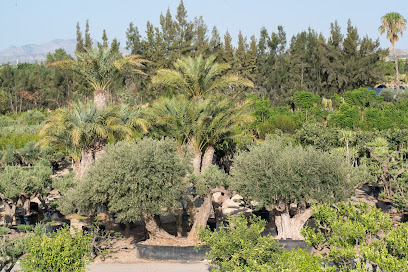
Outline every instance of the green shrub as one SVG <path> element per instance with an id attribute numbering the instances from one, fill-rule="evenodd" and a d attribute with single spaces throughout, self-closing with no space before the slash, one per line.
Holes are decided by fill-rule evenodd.
<path id="1" fill-rule="evenodd" d="M 229 223 L 227 227 L 221 229 L 217 232 L 213 232 L 208 228 L 199 232 L 199 236 L 203 244 L 210 247 L 210 251 L 207 256 L 210 263 L 218 266 L 217 271 L 265 271 L 279 259 L 284 249 L 279 244 L 271 235 L 263 236 L 261 234 L 265 228 L 266 222 L 257 217 L 251 217 L 248 219 L 244 216 L 238 216 L 234 217 L 229 217 Z"/>
<path id="2" fill-rule="evenodd" d="M 34 228 L 34 226 L 32 225 L 23 225 L 21 224 L 17 226 L 18 231 L 23 232 L 29 232 L 33 230 Z"/>
<path id="3" fill-rule="evenodd" d="M 18 149 L 22 148 L 26 145 L 31 142 L 36 142 L 39 140 L 39 136 L 36 134 L 31 134 L 21 133 L 23 134 L 7 133 L 9 134 L 5 134 L 0 137 L 0 150 L 12 146 Z"/>
<path id="4" fill-rule="evenodd" d="M 399 227 L 391 228 L 392 224 L 389 215 L 376 208 L 369 208 L 367 204 L 360 203 L 355 206 L 351 203 L 339 203 L 335 207 L 327 205 L 317 205 L 314 209 L 313 216 L 318 229 L 313 229 L 309 227 L 305 227 L 302 232 L 308 245 L 327 252 L 326 260 L 335 264 L 340 271 L 369 271 L 366 266 L 369 264 L 377 271 L 391 272 L 396 271 L 407 271 L 408 263 L 408 224 L 401 224 Z"/>
<path id="5" fill-rule="evenodd" d="M 0 227 L 0 267 L 1 271 L 11 271 L 14 266 L 18 260 L 27 250 L 26 245 L 27 236 L 19 238 L 11 238 L 8 236 L 9 232 L 10 232 L 8 228 L 4 227 Z"/>
<path id="6" fill-rule="evenodd" d="M 22 125 L 32 126 L 33 125 L 40 125 L 44 120 L 45 122 L 46 117 L 43 113 L 37 110 L 30 110 L 26 112 L 25 112 L 21 115 L 19 119 Z"/>
<path id="7" fill-rule="evenodd" d="M 17 125 L 17 121 L 14 119 L 8 116 L 7 116 L 3 115 L 5 116 L 0 116 L 0 127 L 7 127 L 15 125 Z"/>
<path id="8" fill-rule="evenodd" d="M 274 127 L 280 130 L 285 133 L 292 134 L 294 134 L 296 130 L 296 125 L 292 118 L 286 115 L 280 115 L 276 117 L 275 117 L 272 124 L 273 124 Z"/>
<path id="9" fill-rule="evenodd" d="M 28 254 L 21 259 L 20 264 L 24 271 L 30 272 L 49 271 L 72 271 L 74 272 L 85 271 L 85 266 L 90 260 L 91 236 L 85 232 L 79 231 L 72 236 L 68 227 L 66 227 L 56 231 L 48 237 L 44 234 L 31 237 L 27 242 Z"/>

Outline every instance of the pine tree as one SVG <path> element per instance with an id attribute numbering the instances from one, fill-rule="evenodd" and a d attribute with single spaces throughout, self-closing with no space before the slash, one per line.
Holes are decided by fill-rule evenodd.
<path id="1" fill-rule="evenodd" d="M 201 15 L 199 18 L 195 18 L 194 21 L 194 30 L 193 28 L 194 34 L 194 39 L 193 44 L 195 56 L 202 55 L 206 56 L 206 54 L 209 50 L 210 49 L 210 45 L 208 40 L 207 33 L 208 28 L 203 19 Z"/>
<path id="2" fill-rule="evenodd" d="M 340 48 L 343 41 L 343 36 L 341 32 L 341 29 L 336 20 L 334 23 L 331 23 L 330 30 L 330 35 L 331 35 L 328 41 L 328 45 L 329 44 L 336 48 Z"/>
<path id="3" fill-rule="evenodd" d="M 212 31 L 212 35 L 210 41 L 210 50 L 211 54 L 219 56 L 221 51 L 222 47 L 221 39 L 218 32 L 218 29 L 214 26 Z"/>
<path id="4" fill-rule="evenodd" d="M 87 18 L 86 22 L 85 37 L 85 47 L 88 51 L 89 50 L 92 48 L 92 40 L 90 36 L 89 29 L 89 21 Z"/>
<path id="5" fill-rule="evenodd" d="M 81 53 L 85 51 L 84 48 L 84 42 L 82 36 L 82 34 L 80 28 L 79 22 L 77 22 L 76 29 L 76 39 L 77 41 L 75 53 Z"/>
<path id="6" fill-rule="evenodd" d="M 245 66 L 246 52 L 246 37 L 243 36 L 241 31 L 239 31 L 238 38 L 238 46 L 235 52 L 235 56 L 233 66 L 233 72 L 239 75 L 243 75 L 247 78 L 247 74 L 245 73 L 245 69 L 244 64 Z"/>
<path id="7" fill-rule="evenodd" d="M 118 53 L 119 53 L 120 46 L 120 42 L 115 38 L 114 38 L 111 43 L 111 47 L 110 48 L 111 52 L 115 54 Z"/>
<path id="8" fill-rule="evenodd" d="M 142 48 L 141 37 L 138 30 L 137 26 L 134 26 L 132 21 L 129 25 L 129 29 L 128 27 L 126 34 L 127 39 L 126 44 L 126 49 L 130 50 L 132 55 L 141 55 L 142 53 Z"/>
<path id="9" fill-rule="evenodd" d="M 225 35 L 224 36 L 224 40 L 223 51 L 222 55 L 224 62 L 228 63 L 228 64 L 232 65 L 234 61 L 234 49 L 232 45 L 232 39 L 228 31 L 227 31 Z"/>
<path id="10" fill-rule="evenodd" d="M 178 54 L 178 58 L 182 56 L 191 55 L 190 53 L 194 47 L 192 45 L 194 33 L 193 32 L 193 23 L 188 21 L 187 10 L 185 9 L 183 1 L 181 0 L 179 5 L 177 8 L 176 21 L 174 22 L 175 26 L 175 40 L 174 51 Z"/>
<path id="11" fill-rule="evenodd" d="M 154 26 L 148 21 L 146 25 L 146 38 L 142 40 L 142 43 L 143 53 L 146 58 L 154 62 L 156 62 L 156 59 L 154 58 L 155 46 L 155 39 Z"/>
<path id="12" fill-rule="evenodd" d="M 245 66 L 246 70 L 245 77 L 249 79 L 254 82 L 256 77 L 257 77 L 257 70 L 256 66 L 257 62 L 258 50 L 257 42 L 255 36 L 251 36 L 251 40 L 247 54 L 245 60 Z"/>
<path id="13" fill-rule="evenodd" d="M 102 40 L 102 44 L 98 42 L 98 47 L 99 49 L 104 48 L 108 48 L 108 39 L 105 28 L 103 31 Z"/>
<path id="14" fill-rule="evenodd" d="M 106 48 L 107 46 L 108 48 L 108 39 L 105 28 L 103 31 L 102 39 L 103 43 L 102 46 Z"/>
<path id="15" fill-rule="evenodd" d="M 351 20 L 349 18 L 347 25 L 347 35 L 343 42 L 343 50 L 347 57 L 347 58 L 356 57 L 359 44 L 359 36 L 357 30 L 357 28 L 352 26 L 351 24 Z"/>

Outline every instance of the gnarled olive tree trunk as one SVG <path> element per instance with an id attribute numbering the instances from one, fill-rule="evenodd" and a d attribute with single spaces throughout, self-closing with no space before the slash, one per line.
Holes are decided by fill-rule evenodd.
<path id="1" fill-rule="evenodd" d="M 290 205 L 283 201 L 281 201 L 277 206 L 274 211 L 275 215 L 275 224 L 277 228 L 278 236 L 275 238 L 285 240 L 287 239 L 300 240 L 304 239 L 300 232 L 304 225 L 312 214 L 312 208 L 306 208 L 299 205 L 295 212 L 295 215 L 291 216 L 290 213 Z"/>
<path id="2" fill-rule="evenodd" d="M 191 241 L 198 242 L 199 240 L 198 231 L 199 233 L 200 228 L 205 228 L 206 225 L 211 212 L 212 204 L 212 193 L 209 193 L 204 197 L 202 205 L 196 209 L 195 218 L 192 228 L 187 237 L 187 239 Z"/>
<path id="3" fill-rule="evenodd" d="M 13 223 L 13 219 L 15 214 L 16 206 L 14 203 L 10 202 L 4 201 L 5 219 L 5 224 L 7 225 L 11 225 Z"/>
<path id="4" fill-rule="evenodd" d="M 159 226 L 154 218 L 149 211 L 143 218 L 146 226 L 146 229 L 149 235 L 149 238 L 153 239 L 156 238 L 161 238 L 174 239 L 176 238 L 172 235 L 168 233 Z"/>

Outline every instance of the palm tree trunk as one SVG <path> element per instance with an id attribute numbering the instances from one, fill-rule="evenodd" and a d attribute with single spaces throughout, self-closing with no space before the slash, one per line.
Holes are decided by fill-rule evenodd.
<path id="1" fill-rule="evenodd" d="M 80 163 L 79 171 L 79 178 L 83 178 L 88 171 L 90 167 L 94 164 L 94 155 L 92 151 L 92 150 L 83 149 Z"/>
<path id="2" fill-rule="evenodd" d="M 97 110 L 104 110 L 102 109 L 106 108 L 107 103 L 106 98 L 106 91 L 104 90 L 95 90 L 94 93 L 94 103 L 96 107 Z"/>
<path id="3" fill-rule="evenodd" d="M 191 162 L 193 166 L 194 172 L 194 174 L 199 174 L 201 171 L 201 165 L 202 153 L 200 149 L 195 147 L 194 144 L 194 140 L 190 139 L 188 142 L 188 146 L 191 151 L 192 151 L 193 155 L 192 161 Z"/>
<path id="4" fill-rule="evenodd" d="M 215 150 L 213 146 L 209 145 L 206 149 L 202 160 L 201 172 L 204 172 L 207 168 L 210 164 L 211 166 L 214 156 Z"/>
<path id="5" fill-rule="evenodd" d="M 391 45 L 393 53 L 395 63 L 396 73 L 396 95 L 400 94 L 399 93 L 399 74 L 398 63 L 398 59 L 396 55 L 395 44 L 393 43 L 391 43 Z"/>

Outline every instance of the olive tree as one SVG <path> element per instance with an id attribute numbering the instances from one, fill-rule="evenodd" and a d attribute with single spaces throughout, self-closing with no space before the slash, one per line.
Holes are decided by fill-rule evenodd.
<path id="1" fill-rule="evenodd" d="M 287 143 L 278 138 L 268 138 L 265 142 L 251 146 L 248 151 L 242 152 L 235 157 L 232 175 L 231 187 L 239 192 L 248 202 L 255 201 L 269 210 L 273 209 L 275 216 L 275 222 L 278 232 L 278 239 L 302 239 L 300 231 L 313 212 L 309 203 L 316 202 L 330 202 L 346 198 L 356 181 L 356 170 L 347 164 L 343 158 L 330 153 L 318 151 L 310 147 L 305 148 Z"/>
<path id="2" fill-rule="evenodd" d="M 128 142 L 120 142 L 116 144 L 107 146 L 106 151 L 89 171 L 74 191 L 71 191 L 71 208 L 82 210 L 91 210 L 102 206 L 106 207 L 108 213 L 115 213 L 119 222 L 128 223 L 136 220 L 143 219 L 150 237 L 173 237 L 158 226 L 154 219 L 154 215 L 163 214 L 173 211 L 177 207 L 186 188 L 184 181 L 187 171 L 187 165 L 177 152 L 177 145 L 175 141 L 166 139 L 158 140 L 147 138 L 134 143 Z M 65 208 L 65 212 L 70 211 Z"/>
<path id="3" fill-rule="evenodd" d="M 52 168 L 48 160 L 42 160 L 33 166 L 7 166 L 1 174 L 0 172 L 0 198 L 4 200 L 5 204 L 5 218 L 6 224 L 11 224 L 16 210 L 17 206 L 22 207 L 23 215 L 28 216 L 30 215 L 30 200 L 37 195 L 41 201 L 42 200 L 41 193 L 44 188 L 51 183 Z"/>

